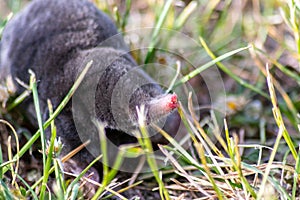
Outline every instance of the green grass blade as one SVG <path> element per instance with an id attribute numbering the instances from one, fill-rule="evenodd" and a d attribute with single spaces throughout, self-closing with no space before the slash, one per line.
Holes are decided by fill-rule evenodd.
<path id="1" fill-rule="evenodd" d="M 295 200 L 296 200 L 296 196 L 297 188 L 299 184 L 298 179 L 299 181 L 300 167 L 300 151 L 298 151 L 298 156 L 296 162 L 294 175 L 293 180 L 292 196 L 292 199 Z"/>
<path id="2" fill-rule="evenodd" d="M 79 199 L 78 198 L 77 195 L 78 197 L 79 188 L 80 184 L 78 183 L 76 183 L 73 187 L 70 199 L 73 200 Z"/>
<path id="3" fill-rule="evenodd" d="M 50 165 L 49 160 L 48 163 L 46 161 L 46 138 L 43 125 L 42 119 L 42 115 L 40 109 L 38 93 L 37 89 L 36 78 L 34 72 L 30 71 L 31 76 L 30 77 L 30 87 L 32 90 L 33 97 L 35 110 L 39 128 L 41 141 L 42 146 L 43 166 L 43 180 L 40 193 L 40 199 L 44 199 L 45 197 L 46 186 L 48 178 L 50 166 L 46 167 L 47 164 L 49 165 Z"/>
<path id="4" fill-rule="evenodd" d="M 178 17 L 174 24 L 173 28 L 176 30 L 178 30 L 182 28 L 187 20 L 193 12 L 194 12 L 198 5 L 198 2 L 196 1 L 191 1 L 184 9 Z"/>
<path id="5" fill-rule="evenodd" d="M 98 189 L 96 193 L 93 197 L 93 199 L 98 199 L 99 197 L 105 189 L 105 188 L 115 176 L 117 173 L 124 159 L 124 157 L 125 151 L 121 149 L 121 151 L 119 151 L 117 155 L 113 165 L 111 168 L 111 170 L 110 171 L 108 167 L 109 165 L 107 147 L 107 141 L 105 133 L 105 125 L 103 124 L 101 124 L 97 121 L 93 122 L 96 124 L 99 133 L 100 139 L 102 156 L 103 156 L 102 160 L 103 166 L 103 179 L 101 185 Z M 126 148 L 126 146 L 123 147 Z"/>
<path id="6" fill-rule="evenodd" d="M 2 179 L 0 179 L 0 187 L 2 186 L 4 194 L 5 199 L 8 200 L 13 200 L 13 196 L 10 191 L 9 189 Z M 1 188 L 0 189 L 0 194 L 1 192 Z"/>
<path id="7" fill-rule="evenodd" d="M 144 62 L 146 64 L 150 62 L 154 55 L 154 48 L 158 41 L 158 39 L 159 33 L 162 27 L 162 26 L 166 19 L 168 13 L 170 9 L 173 2 L 173 0 L 167 0 L 161 13 L 159 16 L 158 22 L 156 24 L 153 33 L 151 37 L 151 42 L 150 40 L 149 48 L 147 53 L 146 58 Z"/>
<path id="8" fill-rule="evenodd" d="M 285 140 L 295 160 L 297 160 L 297 152 L 295 148 L 294 144 L 284 124 L 284 122 L 281 113 L 280 109 L 279 109 L 277 100 L 273 83 L 272 82 L 272 81 L 268 67 L 267 68 L 267 81 L 272 104 L 273 106 L 273 110 L 272 108 L 274 118 L 279 129 L 280 131 L 281 129 L 283 133 L 282 133 Z"/>
<path id="9" fill-rule="evenodd" d="M 38 198 L 36 194 L 30 186 L 21 176 L 17 174 L 18 179 L 20 179 L 23 184 L 27 187 L 31 194 L 33 199 L 38 200 Z"/>
<path id="10" fill-rule="evenodd" d="M 14 100 L 11 104 L 8 105 L 7 110 L 8 111 L 10 111 L 24 101 L 24 99 L 26 99 L 29 95 L 30 97 L 31 91 L 31 89 L 26 89 L 24 92 L 15 99 Z"/>
<path id="11" fill-rule="evenodd" d="M 0 40 L 2 38 L 2 34 L 5 27 L 9 20 L 13 17 L 13 13 L 10 13 L 2 22 L 0 26 Z"/>
<path id="12" fill-rule="evenodd" d="M 168 191 L 165 187 L 162 179 L 160 176 L 157 164 L 155 158 L 151 141 L 149 137 L 148 131 L 145 122 L 145 107 L 143 106 L 137 110 L 139 126 L 140 131 L 142 138 L 139 138 L 139 142 L 142 147 L 144 147 L 144 150 L 146 154 L 146 158 L 149 166 L 159 186 L 159 190 L 161 199 L 164 200 L 164 199 L 169 200 L 170 198 Z"/>
<path id="13" fill-rule="evenodd" d="M 108 176 L 103 176 L 103 180 L 101 184 L 101 186 L 97 191 L 95 195 L 94 194 L 93 199 L 99 199 L 99 197 L 102 193 L 107 185 L 111 182 L 116 175 L 120 167 L 123 162 L 124 158 L 124 151 L 119 151 L 117 155 L 114 163 L 107 175 Z M 101 199 L 103 198 L 101 197 L 100 197 Z"/>
<path id="14" fill-rule="evenodd" d="M 103 173 L 103 179 L 101 185 L 96 192 L 96 193 L 93 197 L 93 199 L 97 199 L 101 194 L 102 193 L 109 182 L 108 176 L 109 172 L 109 165 L 107 147 L 107 141 L 105 133 L 105 125 L 100 123 L 96 120 L 95 119 L 94 123 L 96 126 L 99 134 L 100 142 L 100 146 L 102 154 Z"/>
<path id="15" fill-rule="evenodd" d="M 218 57 L 211 61 L 200 67 L 199 67 L 183 77 L 183 78 L 174 85 L 173 89 L 185 83 L 191 79 L 192 78 L 199 74 L 210 67 L 219 62 L 231 56 L 240 52 L 248 49 L 252 47 L 252 45 L 248 45 L 248 46 L 237 49 L 224 54 L 223 55 Z"/>
<path id="16" fill-rule="evenodd" d="M 40 199 L 44 199 L 44 197 L 46 189 L 46 185 L 48 181 L 48 176 L 49 178 L 50 172 L 51 164 L 53 160 L 54 151 L 54 147 L 56 136 L 56 128 L 54 124 L 54 119 L 51 123 L 51 133 L 50 144 L 48 148 L 48 150 L 46 162 L 44 170 L 44 174 L 41 188 L 40 193 Z M 52 106 L 50 102 L 48 102 L 49 112 L 50 110 L 50 117 L 53 113 L 53 111 Z"/>
<path id="17" fill-rule="evenodd" d="M 126 10 L 124 15 L 123 18 L 121 26 L 121 29 L 124 33 L 125 29 L 125 28 L 127 24 L 130 12 L 131 5 L 132 1 L 130 0 L 126 0 Z"/>
<path id="18" fill-rule="evenodd" d="M 59 162 L 61 162 L 57 159 L 54 159 L 54 169 L 56 182 L 58 190 L 56 193 L 57 198 L 59 199 L 63 199 L 65 198 L 64 195 L 66 192 L 66 188 L 64 180 L 63 173 L 61 170 Z M 51 170 L 50 171 L 51 173 Z"/>
<path id="19" fill-rule="evenodd" d="M 217 66 L 224 72 L 228 75 L 238 83 L 243 86 L 259 94 L 268 99 L 269 99 L 269 97 L 266 93 L 252 85 L 246 82 L 238 76 L 233 73 L 232 72 L 232 71 L 228 69 L 225 65 L 218 61 L 217 63 L 216 61 Z M 206 43 L 201 36 L 199 39 L 202 45 L 206 51 L 209 56 L 213 59 L 216 59 L 216 57 L 213 53 L 209 48 Z"/>
<path id="20" fill-rule="evenodd" d="M 38 94 L 36 81 L 36 77 L 34 73 L 35 72 L 30 71 L 31 76 L 30 77 L 30 88 L 32 89 L 34 104 L 35 109 L 36 113 L 37 120 L 41 138 L 42 149 L 43 163 L 43 167 L 45 170 L 46 158 L 46 152 L 45 154 L 46 147 L 46 142 L 44 130 L 43 126 L 42 117 L 40 110 L 39 99 Z"/>

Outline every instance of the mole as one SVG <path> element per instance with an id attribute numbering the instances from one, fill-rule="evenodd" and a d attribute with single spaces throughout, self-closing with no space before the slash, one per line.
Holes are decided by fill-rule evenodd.
<path id="1" fill-rule="evenodd" d="M 165 130 L 170 133 L 178 127 L 179 117 L 176 111 L 178 104 L 177 95 L 173 93 L 167 94 L 158 83 L 157 83 L 139 67 L 132 57 L 128 48 L 112 20 L 92 3 L 85 0 L 34 0 L 10 20 L 4 29 L 1 42 L 0 79 L 2 84 L 8 76 L 12 77 L 16 90 L 16 94 L 21 94 L 25 89 L 16 82 L 16 78 L 27 84 L 30 77 L 28 70 L 32 70 L 36 75 L 41 112 L 44 121 L 49 118 L 47 102 L 48 98 L 52 103 L 55 109 L 66 95 L 88 62 L 92 60 L 92 66 L 71 100 L 54 121 L 57 128 L 57 135 L 61 138 L 64 145 L 63 152 L 67 153 L 81 144 L 87 137 L 97 144 L 100 139 L 93 139 L 93 134 L 98 134 L 93 123 L 93 118 L 104 123 L 107 137 L 116 145 L 137 141 L 130 133 L 138 127 L 137 109 L 143 105 L 145 109 L 146 123 L 149 124 L 161 119 L 165 119 Z M 32 98 L 27 98 L 21 105 L 32 119 L 32 124 L 37 123 Z M 83 151 L 74 157 L 82 165 L 90 163 L 94 157 L 90 151 Z M 155 136 L 151 138 L 153 143 L 163 142 L 162 136 Z M 46 133 L 49 139 L 50 132 L 47 128 Z"/>

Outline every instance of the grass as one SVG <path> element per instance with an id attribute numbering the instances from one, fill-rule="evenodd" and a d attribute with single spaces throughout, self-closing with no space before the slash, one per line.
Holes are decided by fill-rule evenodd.
<path id="1" fill-rule="evenodd" d="M 64 175 L 62 164 L 69 157 L 85 146 L 83 145 L 64 158 L 59 157 L 62 145 L 56 137 L 55 119 L 71 98 L 91 64 L 89 63 L 66 97 L 54 112 L 48 101 L 50 117 L 46 122 L 42 123 L 39 107 L 38 89 L 33 74 L 25 92 L 18 97 L 11 97 L 5 109 L 1 108 L 1 122 L 9 131 L 1 132 L 0 161 L 0 199 L 50 199 L 75 199 L 84 198 L 85 187 L 88 183 L 97 186 L 93 199 L 107 199 L 115 195 L 122 199 L 127 199 L 122 192 L 135 196 L 137 189 L 141 194 L 167 199 L 299 199 L 300 163 L 299 150 L 300 118 L 299 114 L 300 106 L 299 33 L 300 5 L 295 1 L 290 0 L 285 3 L 276 0 L 230 1 L 192 1 L 185 6 L 180 6 L 179 1 L 146 1 L 138 3 L 132 0 L 128 0 L 121 4 L 109 4 L 103 1 L 96 1 L 97 5 L 115 19 L 119 29 L 128 40 L 134 57 L 140 64 L 159 63 L 162 70 L 167 66 L 174 66 L 175 77 L 169 77 L 164 85 L 170 85 L 168 91 L 175 91 L 180 98 L 181 103 L 178 109 L 183 125 L 183 138 L 175 138 L 155 125 L 152 126 L 168 141 L 170 145 L 157 145 L 163 155 L 157 157 L 143 121 L 143 108 L 139 110 L 139 129 L 135 132 L 139 145 L 121 145 L 112 167 L 108 167 L 107 141 L 104 136 L 104 124 L 95 123 L 99 131 L 102 155 L 98 157 L 78 175 L 68 180 Z M 18 105 L 30 95 L 33 96 L 39 127 L 29 140 L 24 139 L 24 125 L 18 111 Z M 132 176 L 126 181 L 116 180 L 117 172 L 127 157 L 136 158 L 144 157 Z M 31 169 L 39 172 L 38 178 L 23 170 L 25 155 L 32 155 L 32 147 L 40 140 L 40 166 Z M 103 179 L 100 184 L 88 179 L 87 170 L 100 160 L 103 164 Z M 147 36 L 130 31 L 135 26 L 154 27 Z M 48 127 L 52 128 L 50 141 L 46 141 L 43 131 Z M 11 16 L 10 15 L 1 21 L 0 36 Z M 149 167 L 147 173 L 141 173 L 142 163 L 147 163 Z M 19 1 L 11 2 L 13 12 L 17 12 Z M 219 94 L 210 88 L 223 88 Z M 158 74 L 160 71 L 148 71 L 149 74 Z M 242 98 L 247 99 L 244 103 L 238 100 Z M 146 50 L 138 47 L 148 45 Z M 230 110 L 226 115 L 221 111 Z M 134 40 L 137 34 L 139 41 Z"/>

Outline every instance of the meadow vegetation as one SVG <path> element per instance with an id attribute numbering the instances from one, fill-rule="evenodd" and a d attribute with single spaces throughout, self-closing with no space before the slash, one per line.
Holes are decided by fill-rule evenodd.
<path id="1" fill-rule="evenodd" d="M 121 194 L 130 194 L 137 199 L 285 199 L 300 199 L 300 155 L 299 151 L 300 131 L 300 2 L 292 0 L 184 0 L 151 0 L 141 1 L 135 0 L 109 1 L 93 0 L 96 5 L 114 19 L 119 30 L 124 36 L 133 56 L 140 65 L 145 65 L 145 70 L 152 76 L 159 73 L 146 65 L 150 63 L 171 67 L 173 71 L 165 81 L 160 78 L 161 84 L 169 86 L 167 90 L 176 92 L 181 102 L 178 111 L 182 120 L 181 139 L 175 139 L 155 125 L 152 126 L 169 141 L 169 145 L 157 145 L 162 155 L 154 158 L 152 142 L 147 138 L 148 132 L 143 121 L 143 109 L 139 110 L 139 129 L 135 134 L 140 142 L 138 146 L 123 145 L 112 167 L 107 167 L 108 154 L 105 149 L 107 142 L 104 135 L 104 126 L 98 123 L 102 154 L 79 175 L 71 179 L 64 176 L 61 166 L 71 155 L 62 158 L 58 156 L 62 144 L 56 136 L 55 118 L 70 99 L 89 67 L 88 65 L 58 108 L 53 109 L 49 101 L 49 120 L 42 122 L 39 108 L 38 85 L 33 72 L 28 83 L 28 87 L 22 96 L 11 96 L 5 107 L 0 109 L 0 199 L 57 199 L 75 199 L 84 198 L 86 182 L 97 185 L 97 190 L 92 198 L 109 199 L 113 196 L 123 199 L 127 199 Z M 140 169 L 127 180 L 119 181 L 117 173 L 125 157 L 143 157 L 149 168 L 148 173 L 139 173 Z M 34 99 L 39 127 L 37 131 L 26 123 L 26 118 L 19 109 L 18 104 L 31 95 Z M 101 183 L 95 183 L 84 176 L 90 166 L 100 160 L 103 164 L 104 177 Z M 4 16 L 0 24 L 0 36 L 6 24 L 19 10 L 25 2 L 18 0 L 10 0 L 7 9 L 13 13 Z M 44 128 L 51 128 L 52 136 L 49 142 L 45 140 Z"/>

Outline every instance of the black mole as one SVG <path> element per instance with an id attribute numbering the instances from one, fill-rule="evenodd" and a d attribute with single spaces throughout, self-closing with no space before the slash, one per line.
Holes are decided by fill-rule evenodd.
<path id="1" fill-rule="evenodd" d="M 168 115 L 167 125 L 171 131 L 178 125 L 178 115 L 171 112 L 177 108 L 177 96 L 173 94 L 165 94 L 161 87 L 139 68 L 129 53 L 121 35 L 110 18 L 100 11 L 90 2 L 83 0 L 35 0 L 9 22 L 4 30 L 1 45 L 0 80 L 4 81 L 7 76 L 11 76 L 13 80 L 17 78 L 26 83 L 29 81 L 29 69 L 35 72 L 38 82 L 38 89 L 43 120 L 48 118 L 47 99 L 50 99 L 54 107 L 57 107 L 74 83 L 80 73 L 89 61 L 93 59 L 93 64 L 85 79 L 70 103 L 64 109 L 56 119 L 57 133 L 63 140 L 65 153 L 75 148 L 86 139 L 92 139 L 93 125 L 90 121 L 93 117 L 100 121 L 105 122 L 107 134 L 115 144 L 120 144 L 122 140 L 134 141 L 131 136 L 125 134 L 137 127 L 137 119 L 136 108 L 144 105 L 146 109 L 146 118 L 148 123 Z M 83 163 L 89 163 L 93 159 L 86 151 L 76 156 Z M 34 116 L 32 109 L 32 99 L 27 99 L 23 106 Z M 17 95 L 25 89 L 17 86 Z M 153 137 L 152 141 L 158 143 L 161 139 Z"/>

